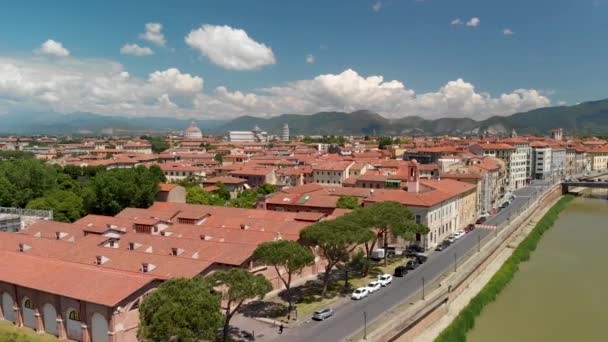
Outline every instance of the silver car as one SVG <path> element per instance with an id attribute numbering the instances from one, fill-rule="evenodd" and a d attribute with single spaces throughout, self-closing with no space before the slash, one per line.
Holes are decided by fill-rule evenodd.
<path id="1" fill-rule="evenodd" d="M 319 320 L 322 321 L 334 315 L 334 311 L 330 308 L 325 308 L 314 312 L 313 316 L 311 317 L 315 320 Z"/>

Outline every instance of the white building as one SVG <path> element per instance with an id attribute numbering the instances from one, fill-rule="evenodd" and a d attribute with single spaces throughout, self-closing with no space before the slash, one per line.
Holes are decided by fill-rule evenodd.
<path id="1" fill-rule="evenodd" d="M 529 146 L 523 147 L 515 147 L 511 145 L 502 143 L 485 143 L 475 145 L 470 148 L 471 152 L 478 155 L 490 156 L 502 159 L 506 164 L 508 175 L 508 190 L 515 190 L 525 186 L 528 178 L 528 172 L 527 168 L 528 162 L 528 152 Z"/>
<path id="2" fill-rule="evenodd" d="M 268 136 L 267 132 L 263 131 L 256 125 L 253 130 L 249 131 L 229 131 L 228 137 L 230 142 L 268 142 Z"/>
<path id="3" fill-rule="evenodd" d="M 190 124 L 190 125 L 184 132 L 184 137 L 187 138 L 202 138 L 202 132 L 196 125 L 194 121 L 193 120 Z"/>
<path id="4" fill-rule="evenodd" d="M 533 160 L 532 164 L 533 168 L 533 175 L 534 179 L 545 179 L 550 178 L 552 170 L 552 149 L 548 146 L 540 142 L 532 143 L 533 153 Z"/>
<path id="5" fill-rule="evenodd" d="M 288 124 L 284 124 L 283 126 L 282 133 L 282 141 L 289 141 L 290 137 L 290 133 Z"/>
<path id="6" fill-rule="evenodd" d="M 566 149 L 562 147 L 552 147 L 551 164 L 551 171 L 553 177 L 562 178 L 566 175 Z"/>

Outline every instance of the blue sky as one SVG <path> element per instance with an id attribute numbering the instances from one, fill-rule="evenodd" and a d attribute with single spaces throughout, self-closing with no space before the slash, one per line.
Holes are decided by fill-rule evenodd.
<path id="1" fill-rule="evenodd" d="M 392 117 L 408 115 L 488 117 L 547 105 L 570 104 L 607 97 L 608 56 L 608 0 L 535 0 L 491 1 L 487 0 L 285 1 L 184 1 L 24 1 L 5 2 L 0 15 L 0 76 L 4 76 L 5 82 L 0 81 L 0 113 L 22 109 L 63 112 L 88 111 L 114 115 L 176 115 L 193 117 L 220 118 L 242 115 L 275 115 L 283 112 L 306 113 L 322 110 L 349 110 L 368 108 Z M 165 44 L 143 39 L 146 23 L 159 23 Z M 139 48 L 149 48 L 154 54 L 146 56 L 124 55 L 120 49 L 126 44 L 137 44 Z M 164 87 L 150 86 L 150 73 L 176 70 L 162 75 Z M 74 80 L 66 81 L 72 72 L 81 83 L 90 78 L 100 80 L 96 86 L 78 86 Z M 45 50 L 40 46 L 50 38 L 65 50 Z M 201 38 L 188 44 L 185 37 L 194 30 L 203 31 Z M 69 96 L 82 87 L 91 87 L 74 99 Z M 166 85 L 181 80 L 193 87 L 185 90 L 183 85 Z M 237 67 L 225 64 L 234 57 L 241 63 Z M 128 79 L 116 76 L 121 72 L 128 72 Z M 105 93 L 120 88 L 126 93 Z M 315 62 L 307 63 L 307 55 L 312 55 Z M 82 98 L 91 98 L 91 102 L 84 104 Z M 248 42 L 239 41 L 244 33 Z"/>

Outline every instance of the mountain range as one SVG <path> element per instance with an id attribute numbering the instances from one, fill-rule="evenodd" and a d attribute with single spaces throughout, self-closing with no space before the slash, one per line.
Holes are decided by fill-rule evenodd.
<path id="1" fill-rule="evenodd" d="M 269 118 L 242 116 L 230 121 L 212 120 L 195 120 L 196 124 L 207 134 L 225 134 L 231 130 L 249 130 L 257 126 L 271 134 L 280 134 L 285 123 L 289 125 L 291 135 L 462 135 L 478 134 L 487 131 L 493 134 L 505 134 L 514 129 L 519 133 L 535 134 L 542 135 L 557 127 L 563 128 L 567 134 L 608 135 L 608 99 L 596 101 L 586 102 L 571 106 L 546 107 L 505 116 L 496 116 L 479 121 L 468 118 L 443 118 L 430 120 L 417 116 L 408 116 L 396 119 L 389 119 L 368 110 L 361 110 L 350 113 L 340 112 L 321 112 L 309 115 L 299 114 L 285 114 Z M 14 113 L 0 116 L 0 134 L 63 134 L 67 133 L 96 134 L 102 133 L 109 134 L 162 134 L 168 131 L 181 131 L 189 125 L 190 120 L 167 117 L 145 117 L 107 116 L 89 113 L 58 114 L 54 113 L 28 113 Z"/>

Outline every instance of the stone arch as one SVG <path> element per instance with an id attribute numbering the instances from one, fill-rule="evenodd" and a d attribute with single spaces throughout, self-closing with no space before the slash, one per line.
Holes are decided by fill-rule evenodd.
<path id="1" fill-rule="evenodd" d="M 108 336 L 109 327 L 108 323 L 105 317 L 101 314 L 97 312 L 93 314 L 91 321 L 91 336 L 92 342 L 109 342 L 109 334 Z"/>
<path id="2" fill-rule="evenodd" d="M 52 335 L 58 336 L 57 321 L 57 313 L 55 307 L 51 303 L 47 303 L 42 306 L 43 323 L 45 332 Z"/>
<path id="3" fill-rule="evenodd" d="M 32 300 L 28 297 L 24 297 L 21 301 L 21 309 L 23 320 L 23 325 L 32 329 L 36 329 L 36 322 L 35 309 Z"/>
<path id="4" fill-rule="evenodd" d="M 13 307 L 14 305 L 14 301 L 12 297 L 9 293 L 4 292 L 2 295 L 2 309 L 5 321 L 6 320 L 15 323 L 15 316 Z"/>
<path id="5" fill-rule="evenodd" d="M 73 308 L 69 308 L 66 312 L 65 318 L 66 326 L 66 331 L 68 339 L 79 341 L 83 340 L 82 339 L 82 328 L 81 326 L 82 324 L 79 310 Z"/>

